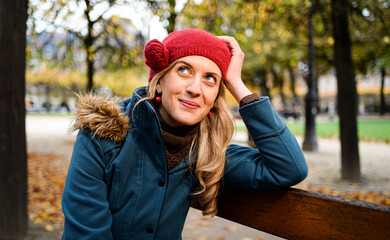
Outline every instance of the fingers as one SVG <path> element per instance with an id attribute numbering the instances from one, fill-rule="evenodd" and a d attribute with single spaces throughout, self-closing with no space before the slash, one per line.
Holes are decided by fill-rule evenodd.
<path id="1" fill-rule="evenodd" d="M 250 90 L 246 87 L 241 78 L 241 73 L 245 55 L 241 49 L 238 43 L 234 37 L 226 36 L 217 36 L 217 38 L 221 39 L 229 45 L 232 56 L 230 62 L 226 75 L 224 84 L 237 101 L 240 102 L 243 97 L 251 94 Z"/>
<path id="2" fill-rule="evenodd" d="M 245 56 L 244 52 L 242 51 L 238 43 L 234 37 L 226 36 L 218 36 L 216 37 L 226 42 L 229 46 L 231 51 L 232 57 L 231 61 L 230 68 L 239 70 L 241 72 L 242 65 L 244 60 Z"/>
<path id="3" fill-rule="evenodd" d="M 241 49 L 238 43 L 234 37 L 226 36 L 215 36 L 218 38 L 224 41 L 228 44 L 231 49 L 232 55 L 240 55 L 245 56 L 244 52 Z"/>

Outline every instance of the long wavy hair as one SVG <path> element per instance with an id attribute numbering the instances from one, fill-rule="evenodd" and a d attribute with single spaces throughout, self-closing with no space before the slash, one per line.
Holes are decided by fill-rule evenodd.
<path id="1" fill-rule="evenodd" d="M 202 215 L 214 216 L 217 212 L 217 198 L 220 192 L 221 182 L 224 172 L 226 151 L 234 132 L 234 127 L 233 118 L 227 106 L 225 95 L 225 88 L 222 81 L 219 87 L 219 92 L 212 108 L 212 116 L 203 118 L 199 125 L 199 129 L 192 142 L 189 155 L 190 157 L 190 165 L 195 167 L 194 172 L 198 180 L 199 186 L 193 194 L 199 197 L 200 205 L 204 208 Z M 149 83 L 147 89 L 147 96 L 140 101 L 155 99 L 157 93 L 156 88 L 160 79 L 176 65 L 177 60 L 169 66 L 155 75 Z"/>

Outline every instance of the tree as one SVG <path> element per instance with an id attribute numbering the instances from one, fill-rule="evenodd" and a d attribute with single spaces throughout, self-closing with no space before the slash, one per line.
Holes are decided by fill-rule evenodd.
<path id="1" fill-rule="evenodd" d="M 90 91 L 94 88 L 94 74 L 96 70 L 97 59 L 104 60 L 106 66 L 110 68 L 114 63 L 119 62 L 119 67 L 123 64 L 127 66 L 132 63 L 132 59 L 138 59 L 143 52 L 139 50 L 144 44 L 143 37 L 136 29 L 130 20 L 121 19 L 110 12 L 114 7 L 125 5 L 125 1 L 117 0 L 56 0 L 48 2 L 44 0 L 36 0 L 34 4 L 30 8 L 32 21 L 42 21 L 53 28 L 55 32 L 64 31 L 72 37 L 79 39 L 82 43 L 85 54 L 85 58 L 87 73 L 87 90 Z M 68 45 L 68 53 L 72 53 L 72 47 Z M 128 57 L 131 53 L 135 57 Z M 76 17 L 78 22 L 74 22 Z M 80 15 L 80 8 L 82 11 Z M 39 14 L 34 13 L 39 12 Z"/>
<path id="2" fill-rule="evenodd" d="M 269 87 L 266 80 L 271 78 L 274 82 L 273 86 L 279 88 L 281 96 L 288 95 L 284 93 L 285 71 L 296 68 L 298 62 L 303 60 L 306 55 L 306 35 L 302 34 L 302 30 L 305 31 L 303 23 L 308 21 L 303 16 L 311 4 L 307 1 L 300 1 L 296 2 L 275 0 L 277 1 L 248 1 L 244 0 L 232 1 L 227 0 L 221 1 L 204 1 L 200 4 L 191 2 L 184 12 L 186 22 L 184 23 L 189 27 L 194 27 L 204 29 L 218 35 L 229 35 L 234 36 L 239 43 L 246 56 L 243 68 L 243 80 L 248 83 L 259 87 L 264 95 L 270 95 Z M 294 96 L 293 88 L 290 95 Z M 295 80 L 293 75 L 290 80 Z"/>
<path id="3" fill-rule="evenodd" d="M 351 5 L 351 15 L 350 19 L 351 25 L 352 40 L 354 47 L 353 58 L 358 73 L 365 74 L 369 72 L 380 72 L 381 79 L 380 84 L 380 109 L 379 111 L 382 116 L 385 112 L 386 108 L 385 96 L 383 91 L 384 87 L 384 80 L 386 73 L 386 68 L 388 68 L 390 61 L 390 40 L 389 36 L 390 32 L 390 3 L 386 1 L 366 0 L 368 1 L 352 2 Z"/>
<path id="4" fill-rule="evenodd" d="M 351 44 L 349 33 L 348 18 L 348 0 L 332 0 L 331 2 L 334 43 L 334 54 L 337 82 L 338 93 L 337 98 L 338 112 L 340 120 L 341 161 L 341 170 L 342 178 L 355 181 L 360 179 L 360 165 L 358 139 L 357 128 L 357 112 L 358 108 L 356 87 L 354 66 L 352 61 Z"/>
<path id="5" fill-rule="evenodd" d="M 176 30 L 176 26 L 177 22 L 176 19 L 180 16 L 182 12 L 186 7 L 190 0 L 186 0 L 182 2 L 183 6 L 179 7 L 179 6 L 176 1 L 177 0 L 143 0 L 141 1 L 146 1 L 148 4 L 149 9 L 153 12 L 154 15 L 158 16 L 163 23 L 169 35 L 169 33 L 171 33 Z"/>
<path id="6" fill-rule="evenodd" d="M 380 96 L 380 115 L 384 115 L 386 111 L 385 95 L 384 92 L 384 83 L 386 72 L 385 68 L 382 68 L 381 71 L 381 79 Z"/>
<path id="7" fill-rule="evenodd" d="M 380 114 L 383 115 L 385 114 L 386 110 L 386 105 L 384 89 L 386 72 L 386 68 L 389 68 L 390 66 L 390 44 L 385 50 L 385 52 L 381 58 L 380 59 L 379 68 L 380 66 L 381 72 L 381 76 L 380 95 Z"/>
<path id="8" fill-rule="evenodd" d="M 2 239 L 21 239 L 26 235 L 28 222 L 27 205 L 27 159 L 26 146 L 25 123 L 25 104 L 24 100 L 25 88 L 25 52 L 26 30 L 27 8 L 27 0 L 15 0 L 11 1 L 0 1 L 0 122 L 0 202 L 0 235 Z"/>

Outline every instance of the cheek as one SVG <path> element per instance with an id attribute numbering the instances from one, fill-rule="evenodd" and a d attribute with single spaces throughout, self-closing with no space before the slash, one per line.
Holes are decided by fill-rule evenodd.
<path id="1" fill-rule="evenodd" d="M 175 78 L 171 78 L 170 80 L 163 85 L 162 90 L 163 94 L 168 95 L 174 95 L 180 93 L 183 89 L 183 83 Z"/>
<path id="2" fill-rule="evenodd" d="M 218 91 L 212 93 L 210 93 L 209 97 L 207 99 L 207 103 L 211 105 L 211 106 L 214 105 L 214 104 L 217 99 L 218 95 Z"/>
<path id="3" fill-rule="evenodd" d="M 173 86 L 169 86 L 168 88 L 163 89 L 162 94 L 162 102 L 163 106 L 167 109 L 172 109 L 177 100 L 178 96 L 180 92 L 177 88 Z"/>
<path id="4" fill-rule="evenodd" d="M 165 89 L 165 91 L 163 91 L 163 100 L 164 98 L 166 102 L 169 102 L 176 98 L 177 93 L 176 89 L 172 88 L 168 88 L 170 89 Z"/>

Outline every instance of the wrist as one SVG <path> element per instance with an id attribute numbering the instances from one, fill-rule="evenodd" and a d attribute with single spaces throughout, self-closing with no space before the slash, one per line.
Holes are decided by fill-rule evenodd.
<path id="1" fill-rule="evenodd" d="M 242 81 L 241 78 L 239 81 L 235 81 L 233 84 L 229 82 L 230 83 L 225 83 L 226 86 L 230 93 L 231 93 L 238 103 L 246 96 L 252 94 L 252 93 L 245 85 Z"/>

